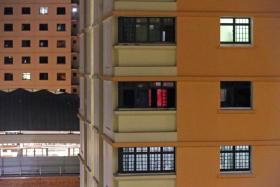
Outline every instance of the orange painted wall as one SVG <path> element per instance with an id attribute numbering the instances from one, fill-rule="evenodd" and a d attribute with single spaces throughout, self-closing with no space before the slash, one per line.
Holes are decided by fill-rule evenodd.
<path id="1" fill-rule="evenodd" d="M 234 1 L 218 0 L 193 1 L 177 0 L 178 13 L 177 22 L 177 60 L 178 76 L 186 78 L 177 82 L 177 124 L 178 142 L 182 143 L 177 149 L 177 187 L 261 187 L 265 186 L 274 187 L 280 187 L 278 172 L 280 168 L 280 128 L 279 124 L 280 104 L 280 60 L 280 39 L 279 35 L 280 23 L 280 1 L 276 0 L 265 1 L 259 0 L 238 0 Z M 253 81 L 253 110 L 233 110 L 225 111 L 220 109 L 220 84 L 221 80 L 242 80 Z M 253 44 L 245 47 L 235 46 L 220 46 L 219 18 L 224 16 L 244 16 L 252 18 Z M 220 145 L 252 145 L 252 173 L 234 174 L 221 174 L 219 170 L 219 149 Z"/>

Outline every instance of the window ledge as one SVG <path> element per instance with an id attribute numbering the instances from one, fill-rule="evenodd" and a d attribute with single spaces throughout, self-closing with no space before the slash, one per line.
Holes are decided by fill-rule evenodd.
<path id="1" fill-rule="evenodd" d="M 167 44 L 161 43 L 119 43 L 115 45 L 114 44 L 114 48 L 118 49 L 127 48 L 165 48 L 176 49 L 176 44 L 174 43 L 170 44 L 172 43 L 165 43 Z"/>
<path id="2" fill-rule="evenodd" d="M 221 44 L 220 43 L 219 48 L 252 48 L 255 46 L 252 44 Z"/>
<path id="3" fill-rule="evenodd" d="M 235 114 L 239 113 L 242 114 L 251 114 L 255 113 L 255 110 L 253 108 L 249 107 L 230 107 L 228 108 L 222 108 L 218 109 L 218 113 L 224 114 L 225 113 L 230 113 Z"/>
<path id="4" fill-rule="evenodd" d="M 232 171 L 230 172 L 220 172 L 222 173 L 218 174 L 218 178 L 252 178 L 256 177 L 254 173 L 251 171 Z"/>
<path id="5" fill-rule="evenodd" d="M 126 173 L 128 174 L 119 173 L 115 174 L 114 177 L 117 180 L 131 180 L 148 179 L 176 179 L 176 173 L 172 172 L 173 173 Z"/>

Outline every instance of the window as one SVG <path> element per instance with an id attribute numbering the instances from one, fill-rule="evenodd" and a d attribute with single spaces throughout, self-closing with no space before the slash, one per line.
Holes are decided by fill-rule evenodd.
<path id="1" fill-rule="evenodd" d="M 48 80 L 48 73 L 40 73 L 39 75 L 39 79 L 42 80 Z"/>
<path id="2" fill-rule="evenodd" d="M 4 64 L 13 64 L 13 57 L 11 56 L 5 56 L 4 59 Z"/>
<path id="3" fill-rule="evenodd" d="M 245 145 L 241 145 L 243 146 L 221 146 L 220 149 L 220 171 L 250 171 L 251 167 L 251 146 Z"/>
<path id="4" fill-rule="evenodd" d="M 4 30 L 5 32 L 12 31 L 13 31 L 13 24 L 4 24 Z"/>
<path id="5" fill-rule="evenodd" d="M 135 18 L 137 17 L 120 17 L 119 20 L 119 42 L 122 43 L 175 43 L 175 18 L 169 18 L 149 17 L 150 18 L 141 17 Z"/>
<path id="6" fill-rule="evenodd" d="M 13 48 L 13 40 L 4 40 L 4 48 Z"/>
<path id="7" fill-rule="evenodd" d="M 31 80 L 31 73 L 22 73 L 22 80 Z"/>
<path id="8" fill-rule="evenodd" d="M 22 64 L 30 64 L 31 62 L 31 57 L 29 56 L 23 56 L 22 59 Z"/>
<path id="9" fill-rule="evenodd" d="M 13 79 L 13 74 L 11 73 L 5 73 L 4 76 L 4 80 L 7 81 L 12 81 Z"/>
<path id="10" fill-rule="evenodd" d="M 119 148 L 119 165 L 118 170 L 119 168 L 119 173 L 144 173 L 175 172 L 175 148 L 173 147 L 131 147 L 133 148 L 127 147 L 129 148 Z"/>
<path id="11" fill-rule="evenodd" d="M 66 25 L 64 24 L 57 24 L 57 31 L 66 31 Z"/>
<path id="12" fill-rule="evenodd" d="M 48 57 L 46 56 L 40 56 L 39 59 L 39 63 L 42 64 L 48 64 Z"/>
<path id="13" fill-rule="evenodd" d="M 57 7 L 57 15 L 65 15 L 66 14 L 66 10 L 65 7 Z"/>
<path id="14" fill-rule="evenodd" d="M 57 59 L 57 64 L 65 64 L 66 62 L 66 57 L 64 56 L 58 56 Z"/>
<path id="15" fill-rule="evenodd" d="M 22 9 L 22 13 L 23 15 L 27 15 L 31 14 L 31 8 L 29 7 L 23 7 Z"/>
<path id="16" fill-rule="evenodd" d="M 57 80 L 60 81 L 65 81 L 66 79 L 66 73 L 57 73 Z"/>
<path id="17" fill-rule="evenodd" d="M 118 98 L 119 108 L 175 108 L 176 106 L 176 89 L 175 82 L 119 82 L 118 87 L 119 91 L 118 92 Z"/>
<path id="18" fill-rule="evenodd" d="M 31 45 L 31 41 L 29 40 L 22 40 L 22 47 L 30 47 Z"/>
<path id="19" fill-rule="evenodd" d="M 31 25 L 29 24 L 22 24 L 22 31 L 30 31 Z"/>
<path id="20" fill-rule="evenodd" d="M 249 18 L 220 18 L 220 42 L 223 44 L 250 44 L 251 42 L 251 19 Z"/>
<path id="21" fill-rule="evenodd" d="M 65 48 L 66 46 L 66 41 L 64 40 L 58 40 L 57 43 L 57 48 Z"/>
<path id="22" fill-rule="evenodd" d="M 221 86 L 220 94 L 221 106 L 223 108 L 250 108 L 251 106 L 251 82 L 245 81 L 222 81 L 220 86 Z"/>
<path id="23" fill-rule="evenodd" d="M 5 7 L 4 10 L 4 15 L 13 15 L 13 8 L 11 7 Z"/>
<path id="24" fill-rule="evenodd" d="M 39 10 L 40 15 L 44 15 L 48 14 L 48 7 L 40 7 L 40 12 Z"/>
<path id="25" fill-rule="evenodd" d="M 48 40 L 40 40 L 39 43 L 39 47 L 48 47 Z"/>
<path id="26" fill-rule="evenodd" d="M 42 31 L 48 31 L 48 24 L 39 24 L 39 30 Z"/>

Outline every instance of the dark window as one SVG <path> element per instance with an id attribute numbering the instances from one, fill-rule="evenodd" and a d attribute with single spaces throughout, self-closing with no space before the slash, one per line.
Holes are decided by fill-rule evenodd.
<path id="1" fill-rule="evenodd" d="M 173 147 L 131 147 L 133 148 L 128 147 L 126 148 L 119 148 L 119 163 L 118 170 L 119 168 L 119 173 L 154 173 L 175 172 L 175 148 Z"/>
<path id="2" fill-rule="evenodd" d="M 11 7 L 5 7 L 4 10 L 4 15 L 13 15 L 13 8 Z"/>
<path id="3" fill-rule="evenodd" d="M 66 79 L 66 73 L 57 73 L 57 80 L 60 81 L 65 81 Z"/>
<path id="4" fill-rule="evenodd" d="M 4 80 L 7 81 L 12 81 L 13 79 L 13 74 L 11 73 L 5 73 L 4 76 Z"/>
<path id="5" fill-rule="evenodd" d="M 240 146 L 221 146 L 220 151 L 220 171 L 249 171 L 251 168 L 251 147 L 247 145 L 244 145 Z"/>
<path id="6" fill-rule="evenodd" d="M 42 64 L 48 64 L 48 57 L 46 56 L 40 56 L 39 59 L 39 63 Z"/>
<path id="7" fill-rule="evenodd" d="M 22 14 L 27 15 L 31 14 L 31 8 L 29 7 L 23 7 L 22 10 Z"/>
<path id="8" fill-rule="evenodd" d="M 13 64 L 13 57 L 11 56 L 5 56 L 4 59 L 4 64 Z"/>
<path id="9" fill-rule="evenodd" d="M 23 56 L 22 59 L 22 64 L 30 64 L 31 62 L 31 57 L 29 56 Z"/>
<path id="10" fill-rule="evenodd" d="M 119 108 L 176 108 L 176 89 L 175 82 L 119 82 L 118 90 L 118 98 Z"/>
<path id="11" fill-rule="evenodd" d="M 13 24 L 4 24 L 4 31 L 7 31 L 5 32 L 9 31 L 13 31 Z"/>
<path id="12" fill-rule="evenodd" d="M 64 40 L 58 40 L 57 43 L 57 48 L 65 48 L 66 46 L 66 41 Z"/>
<path id="13" fill-rule="evenodd" d="M 48 73 L 40 73 L 39 75 L 39 79 L 42 80 L 48 80 Z"/>
<path id="14" fill-rule="evenodd" d="M 148 17 L 120 17 L 119 20 L 119 30 L 118 28 L 119 36 L 119 42 L 122 43 L 175 43 L 175 18 L 170 18 Z"/>
<path id="15" fill-rule="evenodd" d="M 39 47 L 48 47 L 48 40 L 40 40 L 39 43 Z"/>
<path id="16" fill-rule="evenodd" d="M 29 24 L 22 24 L 22 31 L 30 31 L 31 27 L 31 25 Z"/>
<path id="17" fill-rule="evenodd" d="M 72 91 L 72 93 L 77 93 L 77 89 L 75 88 L 73 88 Z"/>
<path id="18" fill-rule="evenodd" d="M 57 24 L 57 31 L 66 31 L 66 25 L 64 24 Z"/>
<path id="19" fill-rule="evenodd" d="M 221 85 L 221 92 L 220 96 L 221 102 L 221 107 L 224 108 L 236 108 L 240 107 L 242 108 L 251 107 L 251 82 L 245 81 L 222 81 L 220 87 Z"/>
<path id="20" fill-rule="evenodd" d="M 48 31 L 48 24 L 39 24 L 39 30 L 42 31 Z"/>
<path id="21" fill-rule="evenodd" d="M 65 15 L 66 14 L 66 10 L 65 7 L 57 7 L 57 15 Z"/>
<path id="22" fill-rule="evenodd" d="M 57 64 L 65 64 L 66 62 L 66 57 L 64 56 L 58 56 L 57 59 Z"/>
<path id="23" fill-rule="evenodd" d="M 30 47 L 31 45 L 31 41 L 29 40 L 22 40 L 22 47 Z"/>
<path id="24" fill-rule="evenodd" d="M 233 43 L 242 44 L 250 44 L 251 42 L 251 19 L 249 18 L 221 18 L 220 21 L 220 42 L 223 44 L 235 44 Z"/>
<path id="25" fill-rule="evenodd" d="M 4 48 L 13 48 L 13 40 L 4 40 Z"/>
<path id="26" fill-rule="evenodd" d="M 73 40 L 73 44 L 76 44 L 78 42 L 75 40 Z"/>
<path id="27" fill-rule="evenodd" d="M 77 77 L 77 73 L 73 73 L 73 77 Z"/>

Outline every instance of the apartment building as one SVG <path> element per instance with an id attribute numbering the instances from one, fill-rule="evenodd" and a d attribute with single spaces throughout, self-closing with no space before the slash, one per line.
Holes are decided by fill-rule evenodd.
<path id="1" fill-rule="evenodd" d="M 280 84 L 279 79 L 279 42 L 278 31 L 280 26 L 278 1 L 244 0 L 229 1 L 159 0 L 96 0 L 80 2 L 80 47 L 81 51 L 80 82 L 81 105 L 80 110 L 81 149 L 80 153 L 81 169 L 81 186 L 86 187 L 96 186 L 103 187 L 226 187 L 265 187 L 279 187 L 278 171 L 280 166 L 280 135 L 278 126 Z"/>
<path id="2" fill-rule="evenodd" d="M 59 92 L 78 93 L 78 76 L 77 72 L 78 66 L 78 42 L 77 33 L 75 30 L 77 19 L 78 10 L 76 2 L 72 4 L 71 0 L 27 0 L 23 1 L 19 0 L 0 1 L 0 46 L 1 50 L 0 55 L 0 89 L 5 90 L 12 90 L 18 88 L 23 88 L 33 90 L 47 89 L 54 92 Z"/>

